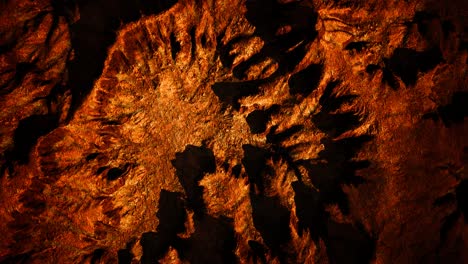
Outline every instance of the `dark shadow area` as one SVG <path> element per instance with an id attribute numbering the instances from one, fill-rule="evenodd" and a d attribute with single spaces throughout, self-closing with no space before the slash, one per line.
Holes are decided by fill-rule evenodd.
<path id="1" fill-rule="evenodd" d="M 438 19 L 439 17 L 438 15 L 424 11 L 420 11 L 416 12 L 412 22 L 410 23 L 415 23 L 417 26 L 419 33 L 424 36 L 429 36 L 427 35 L 431 34 L 433 33 L 429 31 L 430 27 L 430 22 L 435 19 Z"/>
<path id="2" fill-rule="evenodd" d="M 88 162 L 95 159 L 99 156 L 99 153 L 90 153 L 92 154 L 88 154 L 85 159 L 87 162 Z"/>
<path id="3" fill-rule="evenodd" d="M 455 190 L 444 195 L 438 198 L 434 202 L 434 206 L 451 206 L 456 203 L 456 208 L 453 212 L 449 214 L 443 219 L 440 229 L 440 240 L 442 244 L 446 242 L 450 233 L 456 226 L 459 221 L 460 217 L 463 216 L 465 225 L 468 221 L 468 180 L 464 179 L 456 186 Z"/>
<path id="4" fill-rule="evenodd" d="M 197 53 L 196 47 L 197 49 L 196 38 L 196 28 L 194 27 L 193 26 L 190 30 L 191 48 L 191 62 L 193 62 L 195 60 L 196 56 L 196 51 Z M 206 41 L 206 37 L 204 39 L 205 43 Z M 201 45 L 207 45 L 205 44 L 207 43 L 203 44 Z M 204 36 L 205 35 L 203 35 L 202 40 Z M 205 48 L 204 46 L 203 48 Z"/>
<path id="5" fill-rule="evenodd" d="M 294 1 L 290 3 L 282 4 L 275 0 L 251 0 L 246 2 L 247 11 L 246 16 L 249 22 L 255 26 L 255 35 L 259 36 L 266 42 L 264 48 L 260 51 L 259 56 L 270 57 L 279 62 L 278 74 L 282 74 L 293 69 L 305 54 L 305 46 L 314 40 L 317 35 L 315 27 L 317 15 L 311 3 L 304 1 Z M 288 26 L 291 28 L 286 32 L 282 33 L 281 27 Z M 301 42 L 304 42 L 291 51 L 289 50 Z"/>
<path id="6" fill-rule="evenodd" d="M 177 234 L 183 232 L 185 229 L 184 223 L 186 218 L 185 205 L 183 199 L 182 194 L 177 192 L 172 192 L 164 190 L 161 190 L 159 202 L 159 209 L 157 213 L 157 216 L 159 220 L 159 224 L 157 230 L 159 232 L 166 238 L 175 238 Z"/>
<path id="7" fill-rule="evenodd" d="M 118 264 L 131 264 L 134 257 L 134 255 L 132 254 L 130 249 L 122 249 L 117 252 L 118 260 Z"/>
<path id="8" fill-rule="evenodd" d="M 173 60 L 175 60 L 177 55 L 180 51 L 181 50 L 181 46 L 179 42 L 177 40 L 174 33 L 172 32 L 170 36 L 170 37 L 171 55 Z"/>
<path id="9" fill-rule="evenodd" d="M 176 170 L 176 174 L 185 191 L 187 198 L 188 206 L 192 208 L 197 214 L 205 214 L 205 206 L 203 200 L 203 187 L 199 186 L 199 182 L 203 177 L 205 173 L 211 173 L 215 172 L 216 167 L 214 154 L 211 149 L 204 147 L 197 147 L 189 144 L 183 152 L 176 153 L 176 157 L 172 162 L 172 164 Z"/>
<path id="10" fill-rule="evenodd" d="M 353 102 L 356 97 L 357 99 L 357 96 L 351 94 L 338 96 L 334 95 L 334 91 L 339 84 L 340 86 L 341 82 L 339 81 L 333 81 L 328 84 L 327 85 L 322 95 L 319 100 L 319 102 L 322 108 L 322 111 L 329 113 L 337 110 L 344 104 Z"/>
<path id="11" fill-rule="evenodd" d="M 260 263 L 265 264 L 267 263 L 266 256 L 266 250 L 262 244 L 258 242 L 253 240 L 249 240 L 248 243 L 249 246 L 251 250 L 251 256 L 246 257 L 249 258 L 251 258 L 253 263 Z"/>
<path id="12" fill-rule="evenodd" d="M 39 187 L 32 188 L 23 192 L 20 197 L 19 202 L 23 204 L 24 207 L 29 209 L 28 212 L 34 214 L 34 215 L 38 215 L 43 212 L 46 208 L 46 202 L 43 198 L 38 195 L 36 190 L 35 189 Z"/>
<path id="13" fill-rule="evenodd" d="M 358 225 L 357 227 L 351 224 L 345 224 L 337 223 L 331 220 L 329 214 L 325 211 L 324 206 L 327 202 L 322 200 L 322 194 L 298 181 L 292 183 L 295 194 L 296 213 L 299 220 L 299 232 L 301 233 L 305 230 L 309 230 L 313 239 L 317 241 L 322 238 L 327 248 L 327 252 L 330 263 L 369 263 L 374 255 L 375 245 L 375 241 Z"/>
<path id="14" fill-rule="evenodd" d="M 272 105 L 272 106 L 265 110 L 255 110 L 250 113 L 246 118 L 246 121 L 249 127 L 252 134 L 257 134 L 265 132 L 268 123 L 272 114 L 276 114 L 279 111 L 280 107 L 279 105 Z"/>
<path id="15" fill-rule="evenodd" d="M 291 239 L 290 238 L 289 220 L 290 214 L 289 210 L 281 204 L 279 197 L 274 196 L 270 197 L 264 194 L 266 188 L 271 188 L 270 179 L 275 176 L 273 170 L 267 164 L 267 159 L 272 155 L 268 150 L 250 145 L 243 145 L 244 156 L 242 162 L 249 179 L 250 187 L 250 198 L 252 209 L 252 215 L 255 228 L 260 232 L 265 243 L 271 250 L 273 255 L 278 256 L 281 260 L 285 260 L 287 254 L 280 248 Z"/>
<path id="16" fill-rule="evenodd" d="M 443 218 L 443 220 L 442 224 L 440 228 L 440 239 L 442 243 L 446 242 L 450 231 L 455 227 L 458 221 L 460 216 L 461 216 L 461 212 L 458 210 L 457 210 Z"/>
<path id="17" fill-rule="evenodd" d="M 262 194 L 264 191 L 264 180 L 266 171 L 268 167 L 266 162 L 270 155 L 268 151 L 262 148 L 261 148 L 248 144 L 242 146 L 244 153 L 242 160 L 242 164 L 244 167 L 249 180 L 251 191 L 255 192 L 256 188 L 256 191 Z"/>
<path id="18" fill-rule="evenodd" d="M 6 81 L 2 80 L 3 83 L 7 85 L 4 86 L 0 86 L 0 96 L 4 96 L 4 95 L 8 94 L 18 87 L 22 83 L 25 76 L 36 69 L 36 65 L 33 63 L 18 63 L 15 69 L 14 70 L 14 74 L 13 78 L 9 81 Z M 1 72 L 0 75 L 2 78 L 6 78 L 3 75 L 7 76 L 8 71 L 6 72 Z M 0 54 L 2 54 L 1 51 Z"/>
<path id="19" fill-rule="evenodd" d="M 203 187 L 199 186 L 199 182 L 206 173 L 213 173 L 216 169 L 215 158 L 212 150 L 203 146 L 199 147 L 191 145 L 188 145 L 184 151 L 176 154 L 176 158 L 172 162 L 179 180 L 185 191 L 187 198 L 187 204 L 194 212 L 194 217 L 195 231 L 188 239 L 178 239 L 173 245 L 177 250 L 181 258 L 191 263 L 238 263 L 237 258 L 234 252 L 236 244 L 234 228 L 232 219 L 223 216 L 216 218 L 207 214 L 203 198 Z M 177 225 L 184 231 L 184 220 Z M 175 230 L 168 225 L 165 229 L 171 230 Z M 157 239 L 157 235 L 153 235 L 155 241 L 161 241 Z M 186 219 L 179 216 L 176 216 L 180 219 Z"/>
<path id="20" fill-rule="evenodd" d="M 211 264 L 224 263 L 238 263 L 238 259 L 234 252 L 236 247 L 235 233 L 232 219 L 222 216 L 217 218 L 204 214 L 206 215 L 198 216 L 195 220 L 195 231 L 190 238 L 182 240 L 178 246 L 178 252 L 183 260 L 186 260 L 190 263 L 199 264 L 203 264 L 207 263 Z"/>
<path id="21" fill-rule="evenodd" d="M 140 243 L 143 249 L 143 254 L 141 258 L 141 263 L 158 263 L 158 260 L 164 256 L 168 250 L 170 246 L 174 247 L 178 245 L 180 239 L 176 234 L 184 232 L 185 228 L 186 213 L 183 199 L 181 193 L 167 191 L 162 189 L 161 192 L 159 202 L 159 209 L 156 216 L 159 218 L 159 224 L 156 232 L 148 232 L 143 234 L 141 238 Z"/>
<path id="22" fill-rule="evenodd" d="M 0 263 L 5 264 L 24 264 L 31 263 L 31 259 L 32 255 L 31 253 L 22 253 L 24 254 L 20 254 L 13 256 L 7 257 Z"/>
<path id="23" fill-rule="evenodd" d="M 466 179 L 462 180 L 456 188 L 455 192 L 457 201 L 457 209 L 463 214 L 465 223 L 468 223 L 468 180 Z"/>
<path id="24" fill-rule="evenodd" d="M 223 103 L 233 105 L 234 110 L 239 110 L 239 105 L 237 101 L 240 97 L 252 95 L 259 93 L 259 85 L 264 82 L 268 82 L 281 75 L 292 71 L 303 58 L 306 52 L 307 45 L 313 41 L 317 35 L 315 28 L 317 14 L 310 3 L 303 1 L 281 4 L 274 0 L 248 0 L 246 3 L 247 11 L 246 16 L 248 20 L 255 28 L 254 36 L 258 36 L 264 40 L 265 44 L 259 52 L 246 60 L 240 63 L 232 69 L 235 81 L 231 82 L 215 83 L 212 87 L 213 90 Z M 266 78 L 252 81 L 238 81 L 246 79 L 246 73 L 250 67 L 265 60 L 270 59 L 278 63 L 278 68 L 273 74 Z M 224 66 L 231 69 L 234 58 L 230 53 L 231 49 L 235 43 L 242 41 L 251 36 L 240 36 L 233 39 L 225 45 L 218 45 L 217 52 Z M 293 87 L 293 92 L 308 94 L 318 82 L 314 79 L 320 78 L 314 70 L 315 77 L 310 85 L 306 87 L 302 86 L 296 91 Z M 292 81 L 295 88 L 300 86 L 294 84 L 308 78 L 306 73 L 301 73 Z M 285 27 L 289 27 L 288 32 L 283 32 Z M 313 71 L 314 66 L 308 70 Z M 221 43 L 220 37 L 218 43 Z"/>
<path id="25" fill-rule="evenodd" d="M 105 252 L 105 250 L 101 248 L 94 250 L 91 256 L 90 264 L 95 264 L 99 263 L 101 259 Z"/>
<path id="26" fill-rule="evenodd" d="M 303 96 L 307 96 L 316 89 L 319 83 L 322 76 L 323 70 L 323 65 L 319 64 L 313 64 L 291 76 L 288 83 L 289 85 L 289 91 L 291 95 L 299 94 Z"/>
<path id="27" fill-rule="evenodd" d="M 281 75 L 292 70 L 302 59 L 306 52 L 305 48 L 307 44 L 313 41 L 317 35 L 315 27 L 317 15 L 311 4 L 304 1 L 300 1 L 283 4 L 273 0 L 251 0 L 246 2 L 247 11 L 246 16 L 249 22 L 256 27 L 254 34 L 260 37 L 265 41 L 265 45 L 260 52 L 248 60 L 238 65 L 234 70 L 235 76 L 241 80 L 245 75 L 245 71 L 253 64 L 266 58 L 271 58 L 279 63 L 277 74 Z M 287 32 L 283 33 L 281 28 L 289 25 L 290 29 Z"/>
<path id="28" fill-rule="evenodd" d="M 270 130 L 266 138 L 267 138 L 267 143 L 271 144 L 276 145 L 282 142 L 299 132 L 303 129 L 303 125 L 294 125 L 284 131 L 280 132 L 277 133 L 277 126 L 273 126 Z"/>
<path id="29" fill-rule="evenodd" d="M 336 137 L 347 131 L 351 129 L 357 128 L 360 124 L 360 117 L 352 112 L 342 113 L 336 114 L 332 114 L 320 112 L 312 118 L 319 129 L 333 137 Z M 340 124 L 340 126 L 336 126 L 336 124 Z"/>
<path id="30" fill-rule="evenodd" d="M 396 76 L 397 75 L 394 75 L 390 69 L 386 67 L 383 67 L 382 70 L 383 74 L 382 78 L 382 82 L 387 84 L 394 90 L 396 90 L 401 87 L 400 86 L 399 82 Z"/>
<path id="31" fill-rule="evenodd" d="M 351 42 L 346 45 L 344 49 L 349 51 L 360 52 L 364 50 L 369 44 L 369 42 L 363 41 L 360 41 L 356 42 Z"/>
<path id="32" fill-rule="evenodd" d="M 423 115 L 423 119 L 431 119 L 434 121 L 442 120 L 445 127 L 449 127 L 455 124 L 463 123 L 465 118 L 468 116 L 468 92 L 455 92 L 452 96 L 451 102 L 448 104 L 443 106 L 439 106 L 435 112 L 427 113 Z"/>
<path id="33" fill-rule="evenodd" d="M 454 24 L 450 20 L 446 20 L 442 22 L 442 28 L 443 34 L 445 39 L 447 39 L 451 33 L 456 32 L 456 29 Z"/>
<path id="34" fill-rule="evenodd" d="M 125 172 L 126 171 L 120 168 L 112 168 L 110 169 L 109 169 L 106 176 L 108 181 L 112 181 L 117 179 L 122 176 Z"/>
<path id="35" fill-rule="evenodd" d="M 243 165 L 237 164 L 236 165 L 232 167 L 232 174 L 233 174 L 235 178 L 239 178 L 240 174 L 241 174 L 242 166 Z"/>
<path id="36" fill-rule="evenodd" d="M 309 230 L 312 238 L 317 242 L 319 238 L 324 236 L 324 232 L 326 229 L 326 224 L 327 215 L 320 200 L 320 193 L 316 190 L 315 190 L 299 181 L 296 181 L 291 184 L 295 194 L 294 198 L 296 209 L 296 214 L 299 220 L 298 225 L 298 229 L 300 236 L 304 230 Z"/>
<path id="37" fill-rule="evenodd" d="M 267 124 L 270 118 L 268 111 L 264 110 L 254 110 L 246 117 L 246 121 L 249 127 L 252 134 L 257 134 L 262 133 L 266 130 Z"/>
<path id="38" fill-rule="evenodd" d="M 33 115 L 20 121 L 16 130 L 15 131 L 13 141 L 14 139 L 14 146 L 12 150 L 6 153 L 7 160 L 13 161 L 17 161 L 21 164 L 26 164 L 29 160 L 29 155 L 31 150 L 34 146 L 39 138 L 40 137 L 46 135 L 58 126 L 58 116 L 54 115 Z"/>
<path id="39" fill-rule="evenodd" d="M 98 175 L 102 173 L 108 169 L 110 167 L 106 166 L 101 166 L 103 167 L 99 167 L 96 171 L 97 176 Z"/>
<path id="40" fill-rule="evenodd" d="M 176 3 L 176 0 L 160 0 L 156 1 L 150 0 L 99 0 L 95 1 L 87 0 L 77 0 L 76 4 L 79 10 L 80 15 L 80 19 L 75 23 L 70 26 L 71 32 L 71 39 L 75 57 L 68 65 L 69 78 L 68 83 L 72 93 L 72 103 L 68 117 L 69 120 L 76 110 L 92 89 L 93 83 L 100 75 L 102 72 L 104 62 L 107 56 L 107 49 L 115 40 L 117 31 L 121 25 L 137 20 L 143 15 L 149 15 L 156 14 L 168 9 Z M 70 1 L 68 5 L 65 5 L 59 1 L 55 1 L 55 7 L 61 12 L 67 12 L 59 10 L 73 9 L 74 4 Z"/>
<path id="41" fill-rule="evenodd" d="M 250 194 L 250 198 L 252 209 L 252 215 L 255 228 L 259 231 L 265 243 L 271 250 L 273 255 L 278 256 L 280 260 L 284 261 L 287 257 L 287 253 L 280 247 L 286 244 L 290 239 L 291 235 L 289 225 L 290 213 L 288 209 L 280 203 L 280 198 L 275 196 L 269 197 L 261 195 L 257 195 L 251 192 Z"/>
<path id="42" fill-rule="evenodd" d="M 453 201 L 455 201 L 455 194 L 451 192 L 447 193 L 447 194 L 440 197 L 436 199 L 435 200 L 433 204 L 435 206 L 440 206 L 444 205 L 449 204 Z"/>
<path id="43" fill-rule="evenodd" d="M 289 3 L 279 3 L 279 1 L 273 0 L 247 0 L 246 3 L 247 11 L 246 16 L 249 22 L 255 26 L 255 34 L 261 37 L 268 42 L 281 41 L 287 38 L 294 42 L 294 40 L 301 39 L 313 39 L 316 35 L 315 26 L 317 15 L 311 3 L 307 3 L 306 1 L 293 1 Z M 279 29 L 286 25 L 291 26 L 291 30 L 285 34 L 280 33 Z M 293 38 L 287 34 L 298 35 L 298 38 Z M 294 46 L 297 42 L 288 44 L 288 46 Z"/>
<path id="44" fill-rule="evenodd" d="M 365 182 L 362 178 L 356 175 L 357 170 L 365 168 L 369 166 L 369 161 L 352 161 L 353 157 L 363 144 L 372 138 L 364 137 L 348 138 L 336 141 L 329 139 L 324 139 L 321 143 L 325 145 L 325 149 L 319 153 L 319 157 L 317 161 L 305 162 L 304 167 L 308 170 L 308 175 L 312 182 L 320 191 L 320 200 L 327 204 L 337 204 L 346 215 L 349 211 L 349 207 L 346 195 L 342 190 L 341 184 L 361 184 Z"/>
<path id="45" fill-rule="evenodd" d="M 271 180 L 274 176 L 274 172 L 267 164 L 268 159 L 278 160 L 283 159 L 299 178 L 292 185 L 295 195 L 296 211 L 299 221 L 299 231 L 309 230 L 314 240 L 323 239 L 327 247 L 327 252 L 332 263 L 368 263 L 374 254 L 374 242 L 359 225 L 343 224 L 334 223 L 324 208 L 331 204 L 337 204 L 344 214 L 349 214 L 349 205 L 346 195 L 342 189 L 342 184 L 362 184 L 364 180 L 356 175 L 357 171 L 369 166 L 369 162 L 365 160 L 354 160 L 357 153 L 365 143 L 373 138 L 369 136 L 357 136 L 336 140 L 337 136 L 361 126 L 363 117 L 352 111 L 338 112 L 344 105 L 353 103 L 356 95 L 347 95 L 335 96 L 335 89 L 340 85 L 339 81 L 329 83 L 319 101 L 322 111 L 313 116 L 312 120 L 316 127 L 326 134 L 325 138 L 320 142 L 325 146 L 316 160 L 307 160 L 295 161 L 289 156 L 290 149 L 281 147 L 282 142 L 292 137 L 303 129 L 302 125 L 293 126 L 281 132 L 277 132 L 277 127 L 272 127 L 267 136 L 268 149 L 247 145 L 243 145 L 244 155 L 242 163 L 249 178 L 250 188 L 250 197 L 255 228 L 261 233 L 266 245 L 272 250 L 273 255 L 278 256 L 282 262 L 289 260 L 288 255 L 281 247 L 290 240 L 289 219 L 289 211 L 281 205 L 278 197 L 268 197 L 263 194 L 270 186 Z M 306 186 L 302 181 L 302 177 L 298 168 L 299 164 L 305 168 L 312 183 L 317 189 Z M 301 85 L 309 85 L 309 81 L 296 82 Z M 262 115 L 263 120 L 267 119 Z"/>
<path id="46" fill-rule="evenodd" d="M 337 264 L 354 264 L 369 263 L 374 255 L 375 247 L 375 241 L 366 233 L 362 227 L 358 226 L 356 227 L 350 224 L 338 223 L 329 220 L 327 224 L 327 236 L 326 241 L 328 254 L 330 263 Z"/>
<path id="47" fill-rule="evenodd" d="M 227 43 L 224 45 L 222 45 L 222 40 L 225 35 L 226 32 L 222 32 L 217 38 L 217 42 L 218 44 L 216 48 L 217 48 L 217 54 L 223 66 L 227 68 L 231 68 L 232 65 L 235 57 L 231 54 L 230 53 L 231 49 L 233 49 L 234 45 L 236 43 L 249 38 L 249 36 L 247 35 L 242 35 L 235 37 Z"/>
<path id="48" fill-rule="evenodd" d="M 404 82 L 406 86 L 411 86 L 415 84 L 417 80 L 417 76 L 418 72 L 426 72 L 432 69 L 440 63 L 443 62 L 443 57 L 441 52 L 439 48 L 433 48 L 425 51 L 419 52 L 411 49 L 403 48 L 396 48 L 392 56 L 385 62 L 386 67 L 394 74 L 400 78 Z M 389 85 L 396 89 L 395 85 L 390 82 Z"/>
<path id="49" fill-rule="evenodd" d="M 155 232 L 145 232 L 147 233 L 143 233 L 140 239 L 140 243 L 143 251 L 141 259 L 141 263 L 148 264 L 157 263 L 157 259 L 162 257 L 158 255 L 163 253 L 161 253 L 161 247 L 163 247 L 163 245 L 161 245 L 160 240 L 157 233 Z"/>
<path id="50" fill-rule="evenodd" d="M 336 81 L 329 83 L 319 101 L 322 111 L 312 116 L 312 120 L 316 127 L 327 135 L 320 141 L 325 147 L 319 153 L 317 158 L 313 160 L 304 160 L 296 162 L 288 162 L 293 169 L 296 164 L 305 168 L 312 184 L 317 189 L 307 186 L 298 175 L 298 181 L 291 183 L 295 194 L 296 213 L 299 220 L 299 231 L 309 230 L 313 239 L 317 241 L 322 238 L 327 248 L 328 257 L 331 263 L 368 263 L 374 254 L 374 242 L 368 234 L 357 224 L 341 224 L 333 222 L 325 209 L 326 205 L 337 204 L 345 215 L 349 214 L 349 203 L 346 195 L 342 189 L 343 184 L 360 184 L 366 182 L 362 178 L 357 176 L 356 172 L 361 169 L 366 168 L 371 164 L 366 160 L 354 160 L 357 153 L 365 143 L 371 140 L 371 136 L 357 136 L 340 139 L 335 138 L 362 125 L 362 117 L 353 111 L 341 113 L 337 111 L 344 105 L 352 103 L 356 95 L 347 95 L 335 96 L 335 90 L 341 82 Z"/>
<path id="51" fill-rule="evenodd" d="M 460 41 L 459 47 L 459 51 L 468 51 L 468 41 Z M 468 63 L 468 60 L 467 61 Z"/>
<path id="52" fill-rule="evenodd" d="M 246 81 L 244 82 L 218 82 L 212 85 L 211 89 L 220 100 L 224 106 L 232 106 L 235 110 L 239 110 L 240 105 L 238 100 L 244 97 L 257 94 L 259 91 L 259 85 L 262 83 L 258 81 Z"/>
<path id="53" fill-rule="evenodd" d="M 455 190 L 455 195 L 451 194 L 447 195 L 443 197 L 439 198 L 437 202 L 440 204 L 441 203 L 440 199 L 448 200 L 449 198 L 452 202 L 454 197 L 456 201 L 457 208 L 454 212 L 445 217 L 441 227 L 440 234 L 442 242 L 446 241 L 448 235 L 450 230 L 455 227 L 458 221 L 459 217 L 463 215 L 465 225 L 468 221 L 468 180 L 464 179 L 457 186 Z"/>
<path id="54" fill-rule="evenodd" d="M 365 71 L 369 74 L 374 74 L 377 70 L 381 69 L 379 68 L 381 67 L 375 64 L 369 64 L 368 66 L 367 64 Z"/>

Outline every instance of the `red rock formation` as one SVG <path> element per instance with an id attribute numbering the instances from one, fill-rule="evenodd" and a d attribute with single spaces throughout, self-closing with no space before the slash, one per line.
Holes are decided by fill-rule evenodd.
<path id="1" fill-rule="evenodd" d="M 468 7 L 461 1 L 446 4 L 435 1 L 283 1 L 256 0 L 238 1 L 106 1 L 8 1 L 0 2 L 0 68 L 1 190 L 0 229 L 5 237 L 0 242 L 0 261 L 7 263 L 267 263 L 390 263 L 437 262 L 463 263 L 467 256 L 468 183 L 467 178 L 467 107 Z"/>

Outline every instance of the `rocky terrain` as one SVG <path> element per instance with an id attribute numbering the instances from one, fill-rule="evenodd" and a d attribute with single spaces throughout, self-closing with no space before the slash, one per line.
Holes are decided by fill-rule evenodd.
<path id="1" fill-rule="evenodd" d="M 0 230 L 0 263 L 464 263 L 468 261 L 468 123 L 468 5 L 463 1 L 410 0 L 406 1 L 308 0 L 74 0 L 0 0 Z"/>

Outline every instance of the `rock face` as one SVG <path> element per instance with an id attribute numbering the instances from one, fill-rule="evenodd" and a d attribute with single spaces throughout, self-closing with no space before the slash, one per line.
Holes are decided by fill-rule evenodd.
<path id="1" fill-rule="evenodd" d="M 286 0 L 72 1 L 41 0 L 37 1 L 8 0 L 0 2 L 0 198 L 2 205 L 0 209 L 0 263 L 236 263 L 462 263 L 468 260 L 468 126 L 465 120 L 468 113 L 468 7 L 464 1 L 365 1 Z"/>

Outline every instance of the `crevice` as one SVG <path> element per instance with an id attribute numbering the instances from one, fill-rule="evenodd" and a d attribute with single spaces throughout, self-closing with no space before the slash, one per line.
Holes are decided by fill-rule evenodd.
<path id="1" fill-rule="evenodd" d="M 96 172 L 97 175 L 98 173 L 98 175 L 102 173 L 108 169 L 110 167 L 106 166 L 102 166 L 98 168 Z"/>
<path id="2" fill-rule="evenodd" d="M 274 126 L 270 129 L 270 130 L 266 138 L 267 139 L 267 143 L 272 144 L 278 144 L 286 140 L 303 129 L 303 125 L 294 125 L 290 127 L 281 132 L 276 133 L 278 127 Z"/>
<path id="3" fill-rule="evenodd" d="M 179 42 L 178 42 L 174 33 L 172 32 L 170 36 L 170 42 L 171 52 L 171 56 L 173 60 L 176 60 L 177 55 L 181 50 L 181 46 Z"/>
<path id="4" fill-rule="evenodd" d="M 105 250 L 101 248 L 94 250 L 91 256 L 90 264 L 95 264 L 99 263 L 103 256 L 105 252 Z"/>
<path id="5" fill-rule="evenodd" d="M 201 42 L 201 46 L 204 48 L 208 47 L 207 46 L 207 38 L 205 34 L 204 33 L 201 37 L 200 42 Z"/>
<path id="6" fill-rule="evenodd" d="M 86 159 L 87 163 L 88 162 L 97 158 L 99 154 L 100 153 L 90 153 L 92 154 L 88 154 L 85 159 Z"/>
<path id="7" fill-rule="evenodd" d="M 112 168 L 107 171 L 106 177 L 108 181 L 112 181 L 116 180 L 122 176 L 125 172 L 125 170 L 120 168 Z"/>
<path id="8" fill-rule="evenodd" d="M 359 41 L 355 42 L 351 42 L 346 45 L 344 49 L 345 50 L 358 52 L 362 52 L 369 44 L 369 42 L 365 41 Z"/>
<path id="9" fill-rule="evenodd" d="M 191 47 L 191 60 L 193 61 L 195 59 L 196 55 L 196 29 L 197 28 L 193 27 L 190 29 Z"/>

